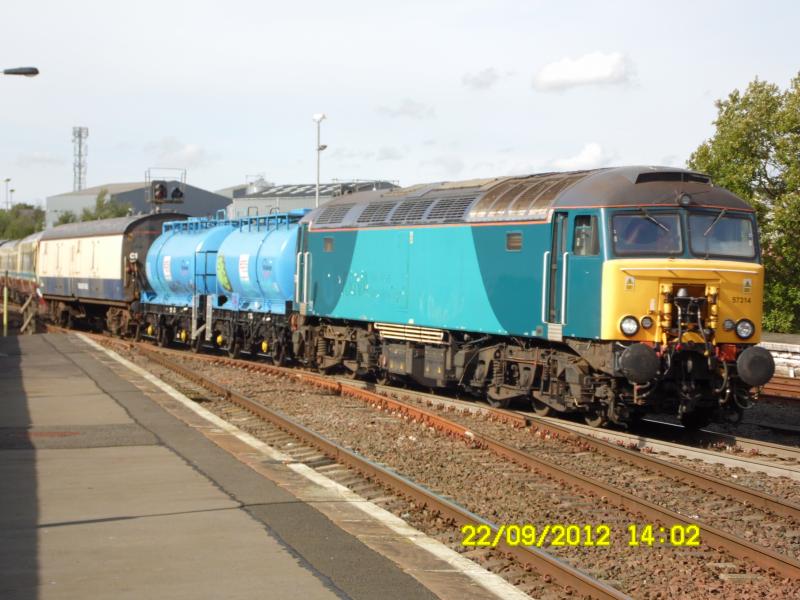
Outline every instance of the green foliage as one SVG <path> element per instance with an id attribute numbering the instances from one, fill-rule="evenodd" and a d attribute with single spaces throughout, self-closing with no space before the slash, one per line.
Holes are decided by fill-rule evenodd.
<path id="1" fill-rule="evenodd" d="M 24 203 L 20 203 L 12 206 L 10 210 L 0 210 L 0 239 L 20 239 L 43 229 L 45 213 L 43 209 Z"/>
<path id="2" fill-rule="evenodd" d="M 716 184 L 727 188 L 749 202 L 756 210 L 761 231 L 761 241 L 766 277 L 764 326 L 771 332 L 800 332 L 800 191 L 800 73 L 785 91 L 777 86 L 757 79 L 750 83 L 744 93 L 734 90 L 726 99 L 715 102 L 718 112 L 715 122 L 716 130 L 713 136 L 698 147 L 687 163 L 690 168 L 710 174 Z"/>
<path id="3" fill-rule="evenodd" d="M 80 221 L 89 221 L 119 217 L 125 216 L 130 214 L 131 207 L 128 203 L 123 203 L 108 198 L 108 190 L 102 189 L 97 196 L 94 209 L 85 208 L 82 213 Z"/>
<path id="4" fill-rule="evenodd" d="M 75 212 L 67 211 L 62 213 L 56 221 L 54 226 L 57 226 L 77 222 L 78 218 Z"/>

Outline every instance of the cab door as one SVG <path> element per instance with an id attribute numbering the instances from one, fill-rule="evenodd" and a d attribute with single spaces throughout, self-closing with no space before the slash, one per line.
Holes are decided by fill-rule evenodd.
<path id="1" fill-rule="evenodd" d="M 295 302 L 297 310 L 303 315 L 308 314 L 309 304 L 309 293 L 311 270 L 311 255 L 308 249 L 308 236 L 307 225 L 301 224 L 298 230 L 298 238 L 295 268 Z"/>
<path id="2" fill-rule="evenodd" d="M 566 322 L 567 294 L 567 272 L 569 267 L 568 236 L 568 212 L 557 212 L 553 215 L 551 247 L 545 254 L 544 266 L 546 270 L 544 297 L 544 320 L 547 328 L 546 338 L 559 342 L 562 338 L 562 330 Z"/>

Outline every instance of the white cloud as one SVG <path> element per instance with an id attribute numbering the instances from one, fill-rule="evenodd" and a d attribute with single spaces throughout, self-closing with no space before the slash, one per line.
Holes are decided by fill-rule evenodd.
<path id="1" fill-rule="evenodd" d="M 44 167 L 61 166 L 67 164 L 66 158 L 57 156 L 47 152 L 33 152 L 31 153 L 19 155 L 16 160 L 16 165 L 22 168 L 38 167 L 40 166 Z"/>
<path id="2" fill-rule="evenodd" d="M 145 146 L 145 152 L 154 155 L 158 164 L 154 166 L 169 168 L 188 168 L 199 167 L 205 165 L 209 162 L 210 158 L 206 150 L 197 144 L 187 143 L 183 143 L 173 137 L 167 137 L 157 142 L 151 142 Z"/>
<path id="3" fill-rule="evenodd" d="M 575 58 L 564 58 L 546 65 L 538 72 L 534 79 L 534 87 L 541 91 L 558 91 L 582 85 L 616 85 L 628 83 L 633 75 L 633 68 L 629 59 L 620 52 L 608 53 L 594 52 Z"/>
<path id="4" fill-rule="evenodd" d="M 467 73 L 462 78 L 462 83 L 467 87 L 473 90 L 482 90 L 491 88 L 499 79 L 500 75 L 497 70 L 492 67 L 490 67 L 474 73 Z"/>
<path id="5" fill-rule="evenodd" d="M 382 106 L 377 109 L 379 113 L 392 117 L 407 117 L 419 119 L 433 117 L 435 113 L 434 108 L 428 105 L 406 98 L 396 107 L 388 107 Z"/>
<path id="6" fill-rule="evenodd" d="M 598 168 L 609 164 L 613 159 L 613 155 L 605 151 L 600 144 L 593 142 L 585 144 L 581 150 L 576 155 L 556 160 L 552 162 L 552 166 L 556 169 L 566 171 Z"/>
<path id="7" fill-rule="evenodd" d="M 400 160 L 404 158 L 402 152 L 398 149 L 394 147 L 381 147 L 378 151 L 377 156 L 377 160 Z"/>

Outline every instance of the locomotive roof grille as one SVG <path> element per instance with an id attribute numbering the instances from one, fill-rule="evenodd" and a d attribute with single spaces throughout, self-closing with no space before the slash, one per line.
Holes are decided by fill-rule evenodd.
<path id="1" fill-rule="evenodd" d="M 431 209 L 427 218 L 428 221 L 441 221 L 446 223 L 457 222 L 463 222 L 465 219 L 465 213 L 476 197 L 460 197 L 458 198 L 440 198 Z"/>
<path id="2" fill-rule="evenodd" d="M 635 183 L 660 182 L 691 182 L 707 184 L 711 184 L 711 179 L 709 176 L 690 172 L 680 172 L 656 171 L 654 172 L 648 172 L 640 173 L 636 178 Z"/>
<path id="3" fill-rule="evenodd" d="M 387 221 L 387 218 L 392 209 L 397 205 L 397 202 L 375 202 L 367 205 L 357 220 L 358 223 L 383 223 Z"/>
<path id="4" fill-rule="evenodd" d="M 435 200 L 433 199 L 422 199 L 420 200 L 407 200 L 403 202 L 396 208 L 391 217 L 390 221 L 392 224 L 422 221 L 425 213 Z"/>
<path id="5" fill-rule="evenodd" d="M 332 225 L 341 224 L 347 214 L 354 205 L 355 207 L 355 203 L 349 203 L 347 204 L 343 204 L 329 205 L 324 208 L 316 220 L 316 223 L 322 225 Z"/>
<path id="6" fill-rule="evenodd" d="M 628 166 L 559 173 L 548 173 L 487 179 L 421 184 L 399 189 L 354 193 L 345 199 L 334 199 L 326 206 L 316 210 L 306 220 L 321 228 L 334 227 L 366 228 L 393 225 L 398 226 L 469 222 L 538 221 L 544 219 L 555 209 L 591 209 L 603 207 L 677 206 L 680 198 L 687 194 L 694 198 L 695 206 L 710 206 L 752 212 L 752 207 L 726 189 L 714 186 L 709 176 L 679 168 L 647 166 Z M 334 214 L 335 207 L 342 207 Z"/>

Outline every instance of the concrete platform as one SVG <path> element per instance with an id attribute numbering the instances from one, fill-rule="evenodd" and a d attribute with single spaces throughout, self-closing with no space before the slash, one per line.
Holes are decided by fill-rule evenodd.
<path id="1" fill-rule="evenodd" d="M 98 598 L 279 598 L 283 599 L 376 598 L 435 598 L 419 581 L 277 485 L 269 481 L 163 409 L 128 380 L 102 363 L 72 336 L 51 334 L 0 339 L 0 599 Z"/>

